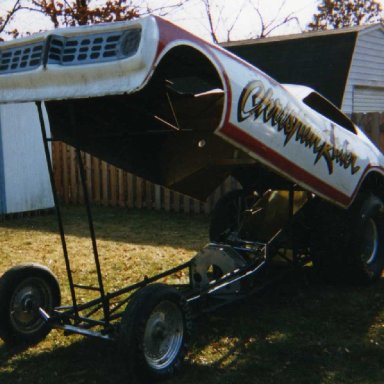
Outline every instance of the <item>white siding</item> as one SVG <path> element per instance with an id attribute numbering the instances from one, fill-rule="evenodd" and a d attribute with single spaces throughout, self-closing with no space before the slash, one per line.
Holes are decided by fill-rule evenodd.
<path id="1" fill-rule="evenodd" d="M 360 112 L 380 112 L 384 111 L 383 106 L 381 102 L 377 103 L 374 97 L 370 99 L 373 92 L 378 96 L 384 86 L 384 33 L 379 25 L 359 32 L 353 56 L 343 100 L 342 108 L 345 113 Z M 364 89 L 369 88 L 374 91 L 369 92 L 362 93 Z M 360 99 L 366 95 L 368 98 L 365 102 Z M 357 95 L 358 99 L 354 100 Z"/>
<path id="2" fill-rule="evenodd" d="M 372 112 L 384 111 L 384 88 L 376 87 L 359 87 L 354 87 L 353 100 L 353 109 L 357 112 L 367 113 Z"/>
<path id="3" fill-rule="evenodd" d="M 37 110 L 35 104 L 31 103 L 25 104 L 10 104 L 0 106 L 1 136 L 3 159 L 3 168 L 5 187 L 5 213 L 11 213 L 48 208 L 53 206 L 53 202 L 48 173 L 45 158 Z"/>

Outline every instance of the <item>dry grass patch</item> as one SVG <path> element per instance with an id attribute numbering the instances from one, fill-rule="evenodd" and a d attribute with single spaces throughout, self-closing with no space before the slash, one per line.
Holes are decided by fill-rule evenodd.
<path id="1" fill-rule="evenodd" d="M 170 380 L 167 384 L 281 384 L 365 384 L 383 384 L 384 377 L 384 281 L 373 287 L 339 287 L 327 286 L 307 275 L 297 274 L 274 286 L 262 295 L 230 306 L 203 318 L 197 324 L 196 339 L 181 375 Z M 114 290 L 190 259 L 207 241 L 208 219 L 204 217 L 104 208 L 96 208 L 95 223 L 103 272 L 108 290 Z M 122 384 L 131 382 L 124 368 L 124 363 L 115 344 L 76 336 L 65 337 L 62 332 L 54 330 L 42 343 L 23 351 L 8 349 L 0 341 L 0 384 L 7 384 Z M 56 225 L 53 215 L 0 222 L 0 273 L 21 262 L 33 261 L 48 265 L 59 278 L 65 303 L 70 303 L 60 242 L 56 232 Z M 86 221 L 81 208 L 64 208 L 65 224 L 68 235 L 68 245 L 77 282 L 94 283 L 93 265 Z"/>

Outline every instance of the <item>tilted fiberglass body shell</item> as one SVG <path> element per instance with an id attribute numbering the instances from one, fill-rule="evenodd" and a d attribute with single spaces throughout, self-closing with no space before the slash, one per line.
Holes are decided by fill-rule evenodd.
<path id="1" fill-rule="evenodd" d="M 62 29 L 4 43 L 0 47 L 0 103 L 44 101 L 48 113 L 53 136 L 120 167 L 154 182 L 204 200 L 231 173 L 247 184 L 294 183 L 336 204 L 346 207 L 350 205 L 367 175 L 375 173 L 381 178 L 384 172 L 384 157 L 360 130 L 338 111 L 324 116 L 320 95 L 313 101 L 313 92 L 303 87 L 281 85 L 259 70 L 220 47 L 206 42 L 160 18 L 150 17 L 130 22 Z"/>

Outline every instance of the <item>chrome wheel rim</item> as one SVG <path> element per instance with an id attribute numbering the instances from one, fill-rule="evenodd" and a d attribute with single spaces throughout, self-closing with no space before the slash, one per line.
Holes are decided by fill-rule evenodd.
<path id="1" fill-rule="evenodd" d="M 31 334 L 41 329 L 45 323 L 39 313 L 39 308 L 49 309 L 52 308 L 53 300 L 49 286 L 43 279 L 36 277 L 30 277 L 21 282 L 16 288 L 10 300 L 10 321 L 15 330 L 24 334 Z"/>
<path id="2" fill-rule="evenodd" d="M 368 265 L 372 264 L 376 258 L 379 244 L 377 225 L 373 219 L 369 219 L 366 223 L 363 230 L 364 231 L 363 236 L 363 245 L 362 260 Z"/>
<path id="3" fill-rule="evenodd" d="M 147 321 L 144 332 L 144 352 L 145 358 L 150 367 L 156 370 L 164 369 L 171 365 L 179 353 L 183 341 L 184 327 L 183 315 L 179 307 L 174 303 L 170 301 L 163 301 L 155 307 Z"/>

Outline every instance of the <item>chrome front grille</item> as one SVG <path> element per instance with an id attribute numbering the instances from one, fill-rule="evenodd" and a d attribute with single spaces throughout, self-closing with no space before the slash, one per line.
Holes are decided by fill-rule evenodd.
<path id="1" fill-rule="evenodd" d="M 44 43 L 42 42 L 8 49 L 0 50 L 0 74 L 7 73 L 11 73 L 31 70 L 36 68 L 41 65 L 44 49 Z"/>
<path id="2" fill-rule="evenodd" d="M 131 56 L 136 53 L 140 43 L 141 35 L 141 28 L 132 28 L 124 31 L 101 33 L 67 37 L 58 35 L 50 35 L 46 41 L 14 48 L 6 49 L 0 49 L 0 74 L 12 73 L 32 70 L 43 64 L 55 64 L 65 66 L 69 66 L 107 62 L 123 59 Z"/>
<path id="3" fill-rule="evenodd" d="M 108 34 L 90 35 L 83 37 L 67 38 L 59 36 L 52 36 L 49 52 L 48 61 L 50 63 L 65 65 L 76 65 L 85 63 L 111 61 L 111 60 L 119 58 L 119 42 L 123 33 L 110 33 Z"/>

